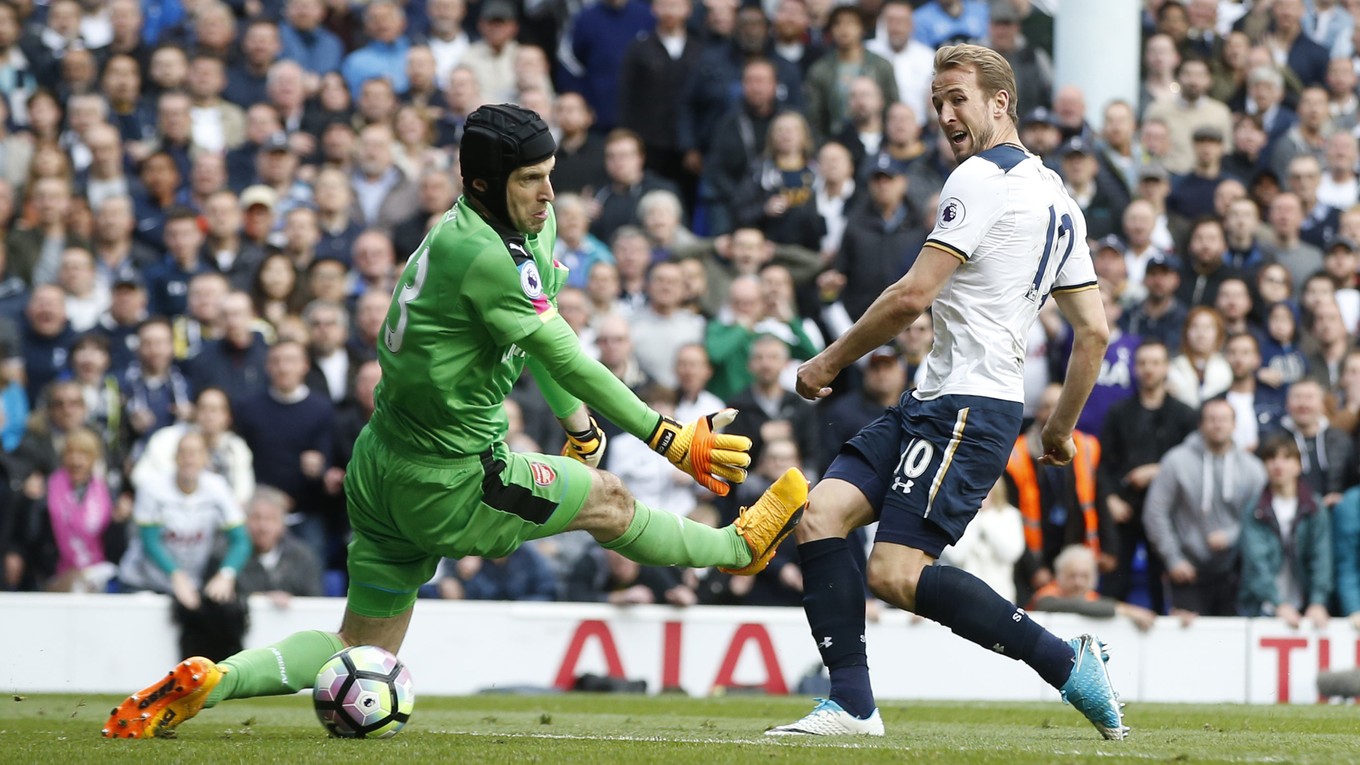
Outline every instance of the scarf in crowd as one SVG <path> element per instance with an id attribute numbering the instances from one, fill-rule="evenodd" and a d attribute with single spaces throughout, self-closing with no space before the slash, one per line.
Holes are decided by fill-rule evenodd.
<path id="1" fill-rule="evenodd" d="M 63 468 L 53 473 L 48 482 L 47 502 L 53 533 L 59 552 L 57 575 L 80 570 L 94 564 L 104 562 L 102 534 L 110 523 L 112 505 L 106 484 L 99 478 L 91 478 L 82 496 L 78 496 L 67 470 Z"/>

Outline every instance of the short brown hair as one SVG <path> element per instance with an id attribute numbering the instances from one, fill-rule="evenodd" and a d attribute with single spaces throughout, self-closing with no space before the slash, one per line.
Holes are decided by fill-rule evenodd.
<path id="1" fill-rule="evenodd" d="M 1259 446 L 1257 454 L 1258 458 L 1265 461 L 1273 457 L 1282 455 L 1302 463 L 1302 453 L 1294 437 L 1287 434 L 1275 434 L 1264 439 Z"/>
<path id="2" fill-rule="evenodd" d="M 1013 123 L 1018 124 L 1017 86 L 1013 70 L 1005 58 L 992 49 L 972 44 L 958 44 L 937 49 L 934 66 L 936 75 L 950 69 L 972 67 L 975 71 L 978 85 L 989 98 L 1004 90 L 1010 96 L 1007 113 Z"/>

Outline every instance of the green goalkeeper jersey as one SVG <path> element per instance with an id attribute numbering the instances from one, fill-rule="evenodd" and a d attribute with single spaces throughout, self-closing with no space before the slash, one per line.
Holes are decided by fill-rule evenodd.
<path id="1" fill-rule="evenodd" d="M 554 263 L 555 219 L 551 212 L 543 230 L 533 237 L 494 229 L 461 197 L 429 232 L 400 275 L 377 345 L 383 375 L 376 392 L 371 426 L 394 448 L 416 454 L 451 457 L 480 454 L 505 437 L 508 425 L 502 404 L 525 366 L 525 353 L 514 344 L 556 316 L 555 297 L 565 280 L 566 268 Z"/>

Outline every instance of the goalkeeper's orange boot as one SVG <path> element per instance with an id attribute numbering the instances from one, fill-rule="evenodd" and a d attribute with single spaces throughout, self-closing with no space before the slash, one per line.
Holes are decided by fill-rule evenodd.
<path id="1" fill-rule="evenodd" d="M 210 692 L 217 686 L 225 672 L 209 659 L 201 657 L 192 657 L 181 662 L 162 679 L 129 697 L 111 711 L 110 718 L 101 732 L 102 736 L 112 738 L 149 738 L 170 736 L 177 725 L 195 716 L 202 708 Z"/>
<path id="2" fill-rule="evenodd" d="M 752 562 L 745 567 L 733 569 L 719 568 L 725 573 L 737 575 L 755 575 L 766 567 L 780 544 L 791 534 L 801 518 L 807 504 L 809 482 L 798 468 L 789 468 L 751 507 L 743 508 L 733 525 L 748 547 L 752 556 Z"/>

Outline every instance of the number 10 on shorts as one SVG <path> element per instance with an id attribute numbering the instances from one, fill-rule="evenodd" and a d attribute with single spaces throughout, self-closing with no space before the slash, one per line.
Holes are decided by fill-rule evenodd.
<path id="1" fill-rule="evenodd" d="M 893 482 L 890 489 L 894 491 L 900 491 L 906 495 L 910 495 L 916 483 L 915 479 L 920 477 L 932 461 L 934 450 L 933 444 L 923 438 L 914 438 L 903 451 L 893 474 Z"/>

